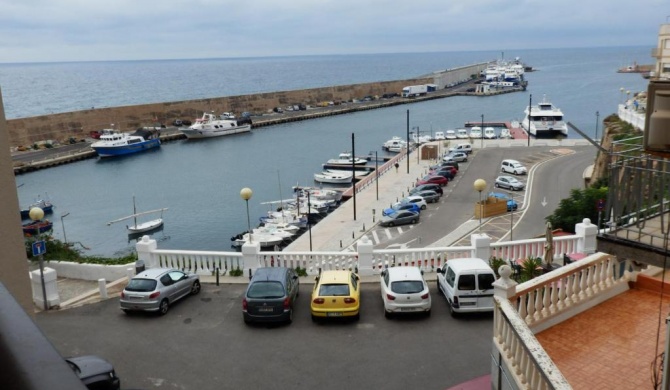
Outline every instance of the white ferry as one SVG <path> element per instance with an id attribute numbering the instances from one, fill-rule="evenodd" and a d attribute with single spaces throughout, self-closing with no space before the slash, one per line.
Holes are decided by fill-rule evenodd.
<path id="1" fill-rule="evenodd" d="M 521 123 L 522 128 L 529 133 L 536 137 L 548 137 L 563 136 L 567 137 L 568 133 L 568 128 L 567 124 L 564 120 L 564 116 L 562 111 L 546 100 L 546 94 L 541 102 L 537 105 L 525 108 L 525 117 Z"/>

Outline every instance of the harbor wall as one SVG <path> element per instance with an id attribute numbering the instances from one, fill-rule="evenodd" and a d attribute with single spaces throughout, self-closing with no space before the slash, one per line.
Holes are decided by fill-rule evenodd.
<path id="1" fill-rule="evenodd" d="M 159 123 L 170 124 L 176 119 L 194 119 L 201 116 L 204 111 L 243 113 L 248 112 L 256 114 L 266 113 L 274 107 L 284 107 L 295 104 L 316 105 L 321 102 L 337 102 L 390 93 L 400 93 L 404 86 L 418 84 L 436 84 L 441 90 L 450 84 L 469 79 L 486 67 L 486 62 L 447 70 L 412 79 L 377 82 L 307 89 L 301 90 L 273 92 L 182 101 L 116 107 L 94 108 L 78 111 L 7 120 L 7 125 L 10 147 L 30 146 L 36 143 L 49 140 L 65 143 L 71 138 L 80 139 L 88 137 L 90 132 L 108 128 L 113 124 L 115 129 L 126 131 Z"/>

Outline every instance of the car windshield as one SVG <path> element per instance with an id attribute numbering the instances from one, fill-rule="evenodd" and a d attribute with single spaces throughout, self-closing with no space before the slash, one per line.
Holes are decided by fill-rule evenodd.
<path id="1" fill-rule="evenodd" d="M 395 293 L 402 294 L 409 294 L 418 293 L 424 290 L 424 286 L 422 281 L 397 281 L 391 283 L 391 291 Z"/>
<path id="2" fill-rule="evenodd" d="M 280 298 L 284 296 L 284 292 L 283 287 L 280 282 L 274 281 L 258 281 L 260 282 L 255 282 L 250 285 L 247 294 L 247 298 Z"/>
<path id="3" fill-rule="evenodd" d="M 150 279 L 132 278 L 124 290 L 130 291 L 143 292 L 149 292 L 155 290 L 157 283 L 156 279 Z"/>
<path id="4" fill-rule="evenodd" d="M 346 296 L 350 295 L 349 284 L 325 284 L 320 286 L 319 292 L 319 296 Z"/>

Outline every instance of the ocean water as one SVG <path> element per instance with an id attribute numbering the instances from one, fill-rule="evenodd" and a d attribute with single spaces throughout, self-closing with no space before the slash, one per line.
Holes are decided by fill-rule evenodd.
<path id="1" fill-rule="evenodd" d="M 406 112 L 410 110 L 410 126 L 433 132 L 460 127 L 467 121 L 497 121 L 520 120 L 531 95 L 534 103 L 545 97 L 562 109 L 568 121 L 590 134 L 594 134 L 597 122 L 614 113 L 625 97 L 620 88 L 633 93 L 646 90 L 646 81 L 638 74 L 618 74 L 615 70 L 634 62 L 651 63 L 649 48 L 642 47 L 514 51 L 504 53 L 506 58 L 519 57 L 537 70 L 527 74 L 528 91 L 488 97 L 456 97 L 255 129 L 251 133 L 200 141 L 180 141 L 164 144 L 160 149 L 121 159 L 89 160 L 17 176 L 16 181 L 21 205 L 27 205 L 39 196 L 51 199 L 57 208 L 53 216 L 55 237 L 62 239 L 65 227 L 68 241 L 76 241 L 89 248 L 85 253 L 112 256 L 133 251 L 133 242 L 128 241 L 123 224 L 107 226 L 106 222 L 132 213 L 132 196 L 136 197 L 139 211 L 167 207 L 164 230 L 156 235 L 161 249 L 230 250 L 230 237 L 246 229 L 246 208 L 238 193 L 245 186 L 255 191 L 249 205 L 253 225 L 270 208 L 260 203 L 290 197 L 292 185 L 314 185 L 313 176 L 327 159 L 351 148 L 351 134 L 355 135 L 357 156 L 376 152 L 382 157 L 381 144 L 392 136 L 405 134 Z M 410 78 L 442 69 L 500 58 L 501 52 L 461 52 L 402 54 L 162 61 L 146 61 L 0 65 L 0 83 L 8 119 L 85 108 L 204 98 L 208 97 Z M 59 221 L 63 213 L 71 214 Z"/>

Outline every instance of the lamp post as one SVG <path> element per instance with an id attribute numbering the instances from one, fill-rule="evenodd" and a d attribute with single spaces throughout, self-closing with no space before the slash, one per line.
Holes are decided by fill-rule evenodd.
<path id="1" fill-rule="evenodd" d="M 39 266 L 44 308 L 45 311 L 48 310 L 48 305 L 46 292 L 46 288 L 44 278 L 44 267 L 42 251 L 39 255 Z M 29 215 L 30 219 L 34 221 L 34 222 L 38 222 L 42 220 L 44 216 L 44 212 L 41 208 L 37 207 L 30 208 Z M 40 227 L 37 224 L 35 228 L 37 240 L 41 241 Z"/>
<path id="2" fill-rule="evenodd" d="M 311 220 L 309 217 L 309 213 L 311 209 L 311 199 L 310 195 L 311 193 L 308 189 L 307 193 L 308 207 L 308 221 L 309 237 L 309 241 L 310 253 L 312 250 L 312 239 L 311 224 Z"/>
<path id="3" fill-rule="evenodd" d="M 531 121 L 532 101 L 532 94 L 530 94 L 528 110 L 528 118 L 527 137 L 527 146 L 530 147 L 530 133 Z"/>
<path id="4" fill-rule="evenodd" d="M 481 148 L 483 149 L 483 142 L 484 124 L 484 114 L 481 114 L 481 123 L 480 140 L 481 140 L 480 147 Z"/>
<path id="5" fill-rule="evenodd" d="M 409 124 L 410 121 L 409 110 L 407 110 L 406 115 L 406 148 L 407 156 L 406 154 L 407 160 L 406 159 L 407 165 L 407 174 L 411 173 L 410 172 L 409 153 L 410 152 L 409 129 L 410 125 Z"/>
<path id="6" fill-rule="evenodd" d="M 626 92 L 626 96 L 625 107 L 627 110 L 628 106 L 628 103 L 630 94 L 630 90 L 627 90 Z"/>
<path id="7" fill-rule="evenodd" d="M 415 137 L 415 142 L 417 146 L 416 148 L 417 158 L 417 164 L 420 164 L 420 145 L 421 147 L 420 140 L 420 130 L 418 126 L 414 127 L 413 126 L 413 130 L 416 130 Z"/>
<path id="8" fill-rule="evenodd" d="M 485 180 L 481 179 L 477 179 L 474 183 L 474 189 L 479 192 L 479 232 L 481 235 L 482 216 L 483 212 L 482 205 L 482 191 L 485 189 L 487 184 Z"/>
<path id="9" fill-rule="evenodd" d="M 64 243 L 67 247 L 67 242 L 66 233 L 64 225 L 64 218 L 68 216 L 70 214 L 68 211 L 67 213 L 64 213 L 60 216 L 63 232 L 64 239 Z"/>
<path id="10" fill-rule="evenodd" d="M 598 142 L 598 123 L 600 122 L 599 117 L 600 119 L 600 112 L 596 111 L 596 142 Z"/>
<path id="11" fill-rule="evenodd" d="M 250 243 L 252 243 L 252 232 L 250 226 L 250 222 L 249 211 L 248 202 L 251 198 L 253 194 L 253 192 L 250 188 L 246 187 L 240 191 L 240 196 L 246 203 L 246 210 L 248 226 L 249 242 Z"/>
<path id="12" fill-rule="evenodd" d="M 514 205 L 514 201 L 512 196 L 510 196 L 509 199 L 511 200 L 510 211 L 510 240 L 508 241 L 513 241 L 513 221 Z"/>

